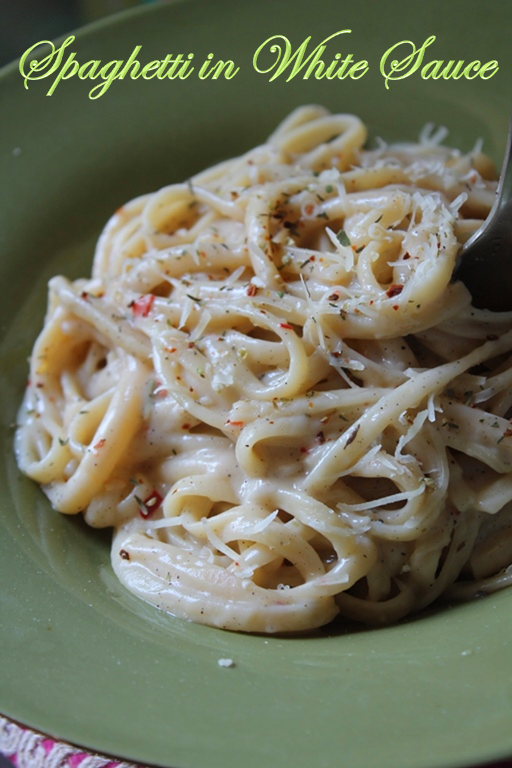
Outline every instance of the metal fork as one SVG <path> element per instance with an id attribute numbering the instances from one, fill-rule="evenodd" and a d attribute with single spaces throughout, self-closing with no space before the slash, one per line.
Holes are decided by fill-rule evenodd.
<path id="1" fill-rule="evenodd" d="M 500 312 L 512 310 L 512 119 L 511 117 L 505 155 L 495 202 L 485 222 L 461 248 L 456 261 L 452 279 L 462 281 L 471 292 L 474 307 Z"/>

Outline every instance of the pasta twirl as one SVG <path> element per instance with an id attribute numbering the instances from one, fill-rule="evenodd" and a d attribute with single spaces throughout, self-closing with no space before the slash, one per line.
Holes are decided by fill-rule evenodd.
<path id="1" fill-rule="evenodd" d="M 441 145 L 442 135 L 427 128 L 418 143 L 364 149 L 366 130 L 359 118 L 309 106 L 295 110 L 262 146 L 177 184 L 129 202 L 109 220 L 96 249 L 92 277 L 72 283 L 60 276 L 50 280 L 48 313 L 31 358 L 30 384 L 21 411 L 15 446 L 21 470 L 40 483 L 55 509 L 70 514 L 82 512 L 90 526 L 113 526 L 112 564 L 127 589 L 176 616 L 233 630 L 271 632 L 307 630 L 327 623 L 337 614 L 367 623 L 394 622 L 445 594 L 462 597 L 499 588 L 512 581 L 512 314 L 473 309 L 466 287 L 450 281 L 457 250 L 488 214 L 496 189 L 488 159 L 477 148 L 468 155 Z"/>

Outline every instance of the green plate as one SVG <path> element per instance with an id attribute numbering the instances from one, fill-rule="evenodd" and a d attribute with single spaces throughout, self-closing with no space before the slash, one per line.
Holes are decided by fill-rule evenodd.
<path id="1" fill-rule="evenodd" d="M 38 488 L 18 473 L 12 454 L 12 428 L 27 373 L 26 359 L 44 314 L 47 278 L 58 271 L 74 277 L 89 272 L 94 242 L 111 211 L 132 197 L 185 177 L 215 161 L 239 153 L 261 141 L 292 108 L 311 101 L 362 116 L 374 137 L 415 139 L 426 121 L 448 126 L 450 142 L 468 150 L 479 136 L 498 164 L 501 160 L 508 120 L 512 63 L 511 4 L 476 0 L 425 0 L 421 3 L 328 0 L 188 1 L 132 12 L 80 31 L 69 48 L 79 61 L 126 59 L 137 45 L 142 64 L 171 55 L 194 53 L 195 71 L 185 80 L 116 80 L 100 99 L 90 100 L 87 93 L 97 83 L 73 78 L 61 81 L 49 97 L 53 76 L 24 85 L 16 62 L 0 76 L 0 198 L 2 456 L 0 482 L 0 713 L 55 737 L 105 753 L 166 768 L 245 768 L 280 767 L 421 768 L 460 766 L 512 754 L 512 589 L 468 605 L 435 610 L 408 623 L 377 630 L 288 638 L 237 635 L 173 619 L 131 596 L 117 582 L 109 565 L 109 535 L 52 512 Z M 334 32 L 351 29 L 330 43 L 323 60 L 330 62 L 336 52 L 369 62 L 369 71 L 357 80 L 271 77 L 253 69 L 253 54 L 272 35 L 286 35 L 294 49 L 310 35 L 310 50 Z M 419 46 L 431 35 L 437 36 L 423 59 L 499 61 L 499 70 L 491 79 L 428 80 L 417 71 L 385 85 L 380 59 L 395 44 L 408 39 Z M 200 80 L 196 74 L 209 52 L 240 67 L 235 77 Z M 257 61 L 261 70 L 273 62 L 268 43 Z M 218 666 L 221 658 L 233 658 L 233 668 Z M 396 50 L 402 60 L 411 49 L 404 44 Z"/>

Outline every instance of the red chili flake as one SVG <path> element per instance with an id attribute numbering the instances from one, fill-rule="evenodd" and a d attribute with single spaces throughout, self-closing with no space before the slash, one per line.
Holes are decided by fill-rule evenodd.
<path id="1" fill-rule="evenodd" d="M 190 342 L 188 342 L 187 346 L 190 350 L 191 349 L 195 347 L 195 343 L 192 341 Z"/>
<path id="2" fill-rule="evenodd" d="M 311 215 L 314 211 L 314 206 L 311 204 L 309 204 L 305 206 L 304 210 L 307 215 Z"/>
<path id="3" fill-rule="evenodd" d="M 487 340 L 491 341 L 498 340 L 499 338 L 499 336 L 495 334 L 488 334 L 486 337 Z"/>
<path id="4" fill-rule="evenodd" d="M 189 423 L 185 423 L 182 425 L 182 429 L 185 430 L 187 430 L 191 428 L 191 424 Z"/>
<path id="5" fill-rule="evenodd" d="M 281 328 L 293 330 L 293 326 L 287 323 L 279 323 L 279 325 Z"/>
<path id="6" fill-rule="evenodd" d="M 328 298 L 329 301 L 336 301 L 340 298 L 338 293 L 333 292 Z"/>
<path id="7" fill-rule="evenodd" d="M 319 445 L 321 445 L 325 443 L 325 437 L 323 431 L 321 431 L 316 435 L 315 440 L 315 442 Z"/>
<path id="8" fill-rule="evenodd" d="M 397 311 L 399 309 L 399 305 L 393 305 L 392 308 L 393 310 Z"/>
<path id="9" fill-rule="evenodd" d="M 89 296 L 88 292 L 82 290 L 81 297 L 84 301 L 88 301 L 89 300 Z"/>
<path id="10" fill-rule="evenodd" d="M 410 255 L 409 253 L 405 253 L 403 257 L 402 256 L 403 260 L 407 260 L 410 259 Z"/>
<path id="11" fill-rule="evenodd" d="M 386 294 L 389 298 L 394 297 L 398 295 L 402 292 L 404 286 L 401 284 L 391 284 L 386 292 Z"/>
<path id="12" fill-rule="evenodd" d="M 153 489 L 151 493 L 144 501 L 145 506 L 152 512 L 159 508 L 163 500 L 163 498 L 157 490 Z"/>
<path id="13" fill-rule="evenodd" d="M 130 555 L 125 549 L 121 549 L 119 553 L 120 557 L 125 560 L 130 560 Z"/>
<path id="14" fill-rule="evenodd" d="M 300 447 L 300 452 L 304 454 L 308 454 L 309 453 L 309 449 L 306 447 Z"/>
<path id="15" fill-rule="evenodd" d="M 137 317 L 147 317 L 152 308 L 155 297 L 153 294 L 147 294 L 134 301 L 129 305 L 132 309 L 133 314 Z"/>
<path id="16" fill-rule="evenodd" d="M 232 426 L 239 427 L 243 427 L 244 425 L 244 421 L 233 421 L 229 419 L 226 422 L 226 424 L 230 424 Z"/>
<path id="17" fill-rule="evenodd" d="M 173 347 L 171 348 L 167 347 L 166 346 L 165 351 L 169 353 L 173 353 L 177 351 L 177 348 Z"/>
<path id="18" fill-rule="evenodd" d="M 101 448 L 105 446 L 106 440 L 105 438 L 101 438 L 93 447 L 94 450 L 102 449 Z"/>
<path id="19" fill-rule="evenodd" d="M 153 514 L 159 507 L 162 503 L 163 499 L 156 489 L 154 489 L 144 501 L 135 495 L 135 499 L 139 508 L 139 513 L 143 518 L 147 518 Z"/>
<path id="20" fill-rule="evenodd" d="M 256 295 L 258 290 L 257 286 L 250 282 L 247 288 L 247 295 L 252 297 Z"/>

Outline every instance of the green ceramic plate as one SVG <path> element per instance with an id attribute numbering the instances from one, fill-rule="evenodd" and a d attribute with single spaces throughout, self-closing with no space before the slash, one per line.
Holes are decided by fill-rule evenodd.
<path id="1" fill-rule="evenodd" d="M 126 59 L 138 44 L 141 63 L 172 55 L 194 53 L 195 72 L 185 80 L 117 80 L 99 100 L 88 99 L 92 81 L 62 80 L 51 97 L 46 94 L 55 78 L 32 81 L 26 90 L 16 62 L 0 76 L 0 195 L 2 460 L 0 510 L 0 713 L 56 737 L 112 755 L 167 768 L 261 768 L 265 766 L 379 768 L 429 768 L 466 765 L 512 753 L 512 590 L 468 605 L 438 610 L 401 625 L 378 630 L 293 639 L 237 635 L 187 623 L 162 614 L 127 594 L 110 572 L 109 535 L 52 512 L 38 488 L 18 474 L 12 454 L 12 428 L 26 375 L 26 359 L 44 314 L 46 279 L 58 271 L 74 277 L 88 273 L 94 242 L 109 213 L 131 197 L 185 177 L 207 165 L 257 144 L 296 105 L 313 102 L 362 115 L 374 136 L 414 139 L 427 120 L 448 126 L 452 143 L 468 150 L 479 135 L 499 164 L 508 122 L 512 51 L 509 40 L 512 5 L 474 0 L 425 0 L 421 3 L 327 0 L 284 2 L 261 0 L 257 2 L 188 0 L 131 13 L 81 31 L 70 47 L 78 61 Z M 295 48 L 310 35 L 312 46 L 343 29 L 351 29 L 326 50 L 368 62 L 370 70 L 358 80 L 270 79 L 253 68 L 254 51 L 271 36 L 284 34 Z M 411 39 L 418 47 L 431 35 L 437 36 L 423 59 L 499 61 L 499 70 L 491 79 L 423 80 L 418 72 L 386 84 L 380 68 L 381 55 L 398 42 Z M 241 67 L 233 79 L 199 80 L 196 72 L 209 53 Z M 258 62 L 262 69 L 274 61 L 267 46 Z M 233 658 L 234 668 L 219 667 L 219 658 Z"/>

